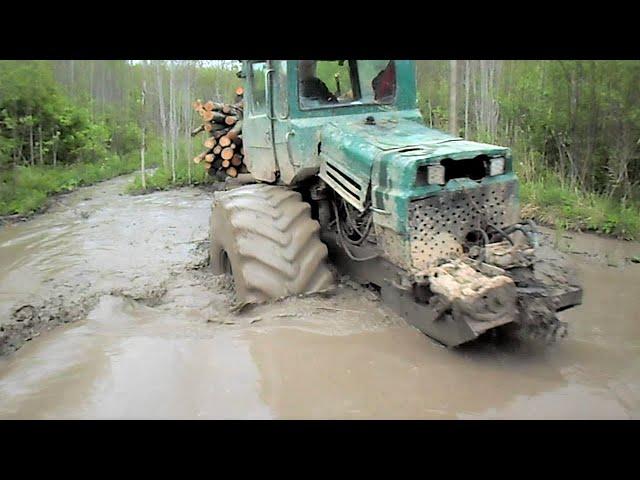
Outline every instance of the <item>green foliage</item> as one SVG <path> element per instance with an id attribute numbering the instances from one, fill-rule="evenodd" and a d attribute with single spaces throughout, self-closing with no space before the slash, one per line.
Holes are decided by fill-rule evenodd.
<path id="1" fill-rule="evenodd" d="M 551 61 L 512 61 L 494 62 L 493 67 L 483 61 L 459 61 L 458 119 L 465 137 L 471 140 L 511 146 L 515 166 L 522 183 L 523 213 L 551 225 L 562 223 L 563 228 L 591 230 L 624 238 L 640 238 L 640 88 L 640 61 L 620 61 L 555 60 Z M 448 129 L 450 65 L 448 61 L 420 61 L 418 65 L 418 103 L 427 124 L 442 129 Z M 495 129 L 491 131 L 485 121 L 483 104 L 497 109 Z"/>
<path id="2" fill-rule="evenodd" d="M 561 185 L 557 177 L 552 175 L 541 175 L 538 179 L 531 181 L 522 181 L 520 191 L 523 217 L 530 218 L 542 223 L 567 230 L 592 231 L 630 240 L 640 239 L 640 205 L 636 204 L 625 206 L 600 194 L 584 192 L 579 189 Z"/>
<path id="3" fill-rule="evenodd" d="M 112 134 L 109 142 L 111 150 L 117 153 L 124 154 L 139 149 L 140 146 L 141 130 L 138 124 L 134 121 L 127 121 L 129 122 L 121 123 L 117 122 L 113 125 L 111 127 Z"/>
<path id="4" fill-rule="evenodd" d="M 123 158 L 113 155 L 100 162 L 76 164 L 72 166 L 40 166 L 28 167 L 20 166 L 0 176 L 0 215 L 8 215 L 12 214 L 27 215 L 40 210 L 45 205 L 47 197 L 53 194 L 68 192 L 80 187 L 90 185 L 120 175 L 134 171 L 139 165 L 139 160 L 135 154 L 131 154 Z"/>
<path id="5" fill-rule="evenodd" d="M 460 62 L 458 100 L 460 133 L 473 140 L 510 146 L 521 183 L 523 215 L 563 229 L 591 230 L 624 238 L 640 238 L 640 61 L 561 61 L 507 61 L 490 64 L 477 61 Z M 165 105 L 169 105 L 169 62 L 158 63 L 115 61 L 0 61 L 0 214 L 26 214 L 42 208 L 48 196 L 138 169 L 142 125 L 147 126 L 147 168 L 156 165 L 164 158 L 159 140 L 161 133 L 158 70 L 160 75 Z M 201 149 L 201 139 L 183 140 L 194 119 L 190 104 L 195 98 L 232 102 L 239 81 L 232 70 L 217 68 L 201 62 L 188 61 L 173 65 L 175 113 L 179 124 L 179 135 L 172 140 L 176 145 L 176 185 L 208 181 L 203 168 L 189 163 L 191 157 Z M 448 130 L 450 62 L 441 60 L 417 62 L 418 104 L 428 126 Z M 170 188 L 174 180 L 168 165 L 147 176 L 147 190 Z M 333 87 L 335 70 L 319 64 L 319 76 Z M 143 80 L 147 91 L 144 112 L 140 104 Z M 141 192 L 139 173 L 130 191 Z M 496 109 L 494 115 L 482 115 L 487 107 Z M 343 91 L 348 80 L 340 73 Z M 496 121 L 490 127 L 485 120 L 489 117 Z"/>
<path id="6" fill-rule="evenodd" d="M 337 61 L 321 61 L 317 61 L 316 72 L 316 77 L 323 81 L 330 91 L 335 92 L 337 88 L 335 75 L 338 74 L 341 87 L 341 92 L 344 94 L 352 89 L 350 75 L 349 64 L 345 61 L 341 67 Z"/>
<path id="7" fill-rule="evenodd" d="M 141 173 L 137 173 L 134 179 L 127 188 L 127 192 L 131 194 L 142 194 L 160 190 L 164 190 L 191 185 L 196 185 L 211 182 L 213 181 L 204 169 L 200 167 L 192 170 L 190 179 L 187 167 L 182 164 L 176 167 L 176 181 L 172 182 L 172 172 L 161 167 L 153 172 L 146 172 L 146 191 L 142 186 Z"/>
<path id="8" fill-rule="evenodd" d="M 131 123 L 114 123 L 111 130 L 103 120 L 93 118 L 92 112 L 84 105 L 77 104 L 65 94 L 61 85 L 55 80 L 52 63 L 47 61 L 0 61 L 0 168 L 23 165 L 66 164 L 101 161 L 110 153 L 109 142 L 116 142 L 115 153 L 125 154 L 133 149 Z"/>

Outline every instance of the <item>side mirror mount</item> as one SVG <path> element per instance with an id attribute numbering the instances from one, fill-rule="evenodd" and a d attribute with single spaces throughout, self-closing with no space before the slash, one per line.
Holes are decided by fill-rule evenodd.
<path id="1" fill-rule="evenodd" d="M 246 75 L 243 70 L 239 70 L 236 74 L 237 78 L 243 79 L 246 78 Z"/>

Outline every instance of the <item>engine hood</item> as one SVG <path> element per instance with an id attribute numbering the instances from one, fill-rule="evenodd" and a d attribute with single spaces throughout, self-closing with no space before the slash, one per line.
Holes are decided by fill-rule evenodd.
<path id="1" fill-rule="evenodd" d="M 377 116 L 374 124 L 367 124 L 364 118 L 337 119 L 322 128 L 320 136 L 321 177 L 333 185 L 337 180 L 345 186 L 345 191 L 351 190 L 358 195 L 351 203 L 361 209 L 368 193 L 374 208 L 383 211 L 396 210 L 395 204 L 408 202 L 412 198 L 424 197 L 435 194 L 442 189 L 473 188 L 480 183 L 466 179 L 451 180 L 446 186 L 417 184 L 416 178 L 418 167 L 439 162 L 444 159 L 459 160 L 485 155 L 489 157 L 502 156 L 506 158 L 505 175 L 483 179 L 481 183 L 513 179 L 510 150 L 505 147 L 469 141 L 428 127 L 417 121 L 397 116 L 387 117 Z"/>
<path id="2" fill-rule="evenodd" d="M 409 149 L 420 149 L 424 155 L 433 156 L 448 155 L 458 157 L 457 153 L 464 153 L 464 158 L 468 158 L 468 154 L 477 152 L 487 154 L 500 153 L 504 154 L 508 148 L 465 140 L 426 126 L 415 121 L 402 118 L 378 119 L 375 124 L 369 125 L 362 121 L 338 122 L 329 123 L 322 132 L 323 146 L 329 147 L 332 139 L 347 146 L 367 144 L 379 151 L 385 151 Z"/>

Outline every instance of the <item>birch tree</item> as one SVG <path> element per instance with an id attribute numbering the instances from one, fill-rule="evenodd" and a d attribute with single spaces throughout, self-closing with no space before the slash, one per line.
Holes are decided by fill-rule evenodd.
<path id="1" fill-rule="evenodd" d="M 457 71 L 457 60 L 450 60 L 450 95 L 449 118 L 449 130 L 452 135 L 458 135 L 457 114 L 457 92 L 458 88 Z"/>
<path id="2" fill-rule="evenodd" d="M 146 179 L 145 162 L 146 140 L 145 102 L 146 92 L 146 80 L 143 79 L 141 94 L 141 137 L 140 160 L 141 158 L 141 178 L 142 186 L 143 190 L 146 190 Z"/>
<path id="3" fill-rule="evenodd" d="M 162 152 L 163 166 L 165 171 L 169 169 L 169 164 L 167 154 L 167 125 L 163 89 L 163 77 L 161 73 L 160 62 L 156 62 L 156 76 L 158 95 L 159 112 L 162 131 Z"/>
<path id="4" fill-rule="evenodd" d="M 470 84 L 470 61 L 465 59 L 465 74 L 464 78 L 465 92 L 465 98 L 464 121 L 464 135 L 465 139 L 469 139 L 469 133 L 468 129 L 469 123 L 468 124 L 469 116 L 469 106 Z"/>
<path id="5" fill-rule="evenodd" d="M 172 178 L 174 184 L 176 181 L 176 170 L 175 166 L 176 158 L 176 125 L 175 104 L 176 106 L 175 97 L 175 87 L 174 89 L 175 78 L 174 65 L 169 61 L 170 84 L 169 82 L 169 129 L 171 137 L 170 140 L 170 155 Z"/>

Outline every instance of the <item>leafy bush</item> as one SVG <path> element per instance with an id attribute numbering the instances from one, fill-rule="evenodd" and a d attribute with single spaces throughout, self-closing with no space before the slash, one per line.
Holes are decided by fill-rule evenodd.
<path id="1" fill-rule="evenodd" d="M 202 167 L 191 168 L 191 181 L 189 181 L 189 174 L 186 166 L 180 164 L 176 169 L 176 181 L 172 182 L 172 174 L 170 170 L 166 170 L 161 167 L 151 174 L 147 173 L 146 178 L 146 190 L 142 188 L 142 181 L 140 173 L 137 173 L 133 181 L 127 188 L 127 192 L 133 194 L 139 194 L 148 193 L 153 191 L 164 190 L 191 185 L 196 185 L 213 181 Z"/>
<path id="2" fill-rule="evenodd" d="M 48 166 L 18 167 L 11 171 L 2 174 L 0 188 L 0 215 L 8 215 L 12 214 L 27 215 L 42 209 L 46 202 L 47 197 L 54 194 L 72 191 L 79 187 L 93 184 L 120 175 L 134 171 L 139 165 L 137 156 L 132 154 L 125 157 L 113 155 L 101 161 L 93 163 L 82 163 L 71 166 L 64 166 L 52 167 Z"/>
<path id="3" fill-rule="evenodd" d="M 523 217 L 532 218 L 541 223 L 554 226 L 562 225 L 564 229 L 583 231 L 593 231 L 630 240 L 640 239 L 640 205 L 634 204 L 624 207 L 618 202 L 606 197 L 602 194 L 588 193 L 561 185 L 557 178 L 550 175 L 541 175 L 538 179 L 530 181 L 521 180 L 521 200 Z"/>

